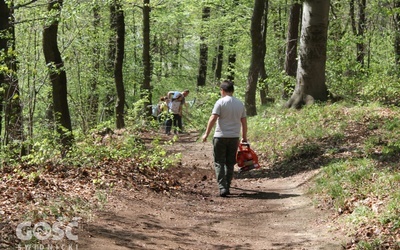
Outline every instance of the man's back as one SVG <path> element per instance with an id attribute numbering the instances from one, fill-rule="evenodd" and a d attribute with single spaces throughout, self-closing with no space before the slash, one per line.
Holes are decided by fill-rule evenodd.
<path id="1" fill-rule="evenodd" d="M 246 116 L 245 108 L 242 102 L 238 99 L 232 96 L 225 96 L 217 101 L 211 114 L 215 114 L 219 116 L 217 123 L 215 132 L 213 137 L 217 137 L 234 138 L 240 136 L 241 122 L 241 118 L 247 117 Z"/>

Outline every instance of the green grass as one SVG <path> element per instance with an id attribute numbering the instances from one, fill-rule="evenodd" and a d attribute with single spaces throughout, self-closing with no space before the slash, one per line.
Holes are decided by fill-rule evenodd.
<path id="1" fill-rule="evenodd" d="M 264 159 L 269 167 L 289 165 L 289 161 L 293 166 L 312 164 L 317 165 L 320 170 L 311 186 L 309 193 L 315 198 L 315 202 L 332 208 L 333 213 L 339 213 L 349 226 L 349 233 L 355 233 L 361 230 L 367 230 L 368 226 L 378 228 L 377 232 L 386 232 L 368 235 L 365 239 L 360 239 L 357 248 L 362 249 L 375 249 L 383 243 L 400 244 L 395 242 L 395 235 L 400 233 L 400 125 L 400 109 L 396 107 L 388 108 L 375 103 L 363 106 L 341 103 L 330 105 L 315 105 L 299 110 L 285 109 L 278 107 L 266 107 L 258 117 L 249 117 L 249 139 L 259 154 L 268 156 Z"/>

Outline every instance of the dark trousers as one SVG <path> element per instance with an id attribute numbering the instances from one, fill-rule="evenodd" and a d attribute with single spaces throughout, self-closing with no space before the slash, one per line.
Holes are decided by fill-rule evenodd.
<path id="1" fill-rule="evenodd" d="M 214 164 L 217 182 L 220 189 L 225 189 L 229 190 L 233 176 L 234 170 L 234 166 L 236 163 L 236 155 L 238 147 L 239 138 L 221 138 L 213 137 L 213 146 Z"/>
<path id="2" fill-rule="evenodd" d="M 172 120 L 171 118 L 169 118 L 167 119 L 166 124 L 166 134 L 167 134 L 171 133 L 172 125 L 174 128 L 174 132 L 177 133 L 182 130 L 182 119 L 181 115 L 177 114 L 173 114 Z"/>

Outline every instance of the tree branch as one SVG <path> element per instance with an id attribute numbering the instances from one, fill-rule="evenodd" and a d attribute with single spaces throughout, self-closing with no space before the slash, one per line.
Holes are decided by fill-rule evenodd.
<path id="1" fill-rule="evenodd" d="M 20 8 L 25 7 L 33 3 L 37 2 L 37 0 L 31 0 L 31 1 L 26 3 L 18 4 L 14 6 L 14 9 L 16 9 Z"/>

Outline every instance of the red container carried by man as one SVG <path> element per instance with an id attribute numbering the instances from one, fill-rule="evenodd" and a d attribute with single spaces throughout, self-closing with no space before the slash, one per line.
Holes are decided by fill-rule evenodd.
<path id="1" fill-rule="evenodd" d="M 240 173 L 254 169 L 256 169 L 260 168 L 260 166 L 258 162 L 258 158 L 255 152 L 250 148 L 250 144 L 246 142 L 243 142 L 239 144 L 237 153 L 236 157 L 236 161 L 239 168 L 238 174 L 239 173 Z"/>

